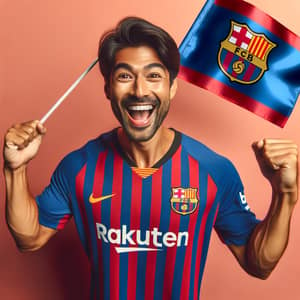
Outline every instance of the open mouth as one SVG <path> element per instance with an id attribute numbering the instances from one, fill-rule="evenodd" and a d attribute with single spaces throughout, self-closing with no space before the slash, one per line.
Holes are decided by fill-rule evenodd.
<path id="1" fill-rule="evenodd" d="M 131 104 L 126 108 L 128 113 L 129 119 L 133 124 L 134 126 L 139 127 L 147 126 L 149 124 L 150 120 L 150 119 L 155 108 L 155 105 L 149 104 L 138 104 L 140 105 L 135 104 Z"/>

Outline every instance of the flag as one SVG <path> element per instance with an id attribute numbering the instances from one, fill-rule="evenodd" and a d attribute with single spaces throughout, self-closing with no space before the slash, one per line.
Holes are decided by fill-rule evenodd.
<path id="1" fill-rule="evenodd" d="M 285 125 L 296 103 L 300 90 L 300 38 L 274 19 L 254 6 L 242 0 L 208 0 L 192 25 L 179 47 L 181 62 L 179 77 L 185 80 L 208 90 L 268 120 L 281 127 Z"/>

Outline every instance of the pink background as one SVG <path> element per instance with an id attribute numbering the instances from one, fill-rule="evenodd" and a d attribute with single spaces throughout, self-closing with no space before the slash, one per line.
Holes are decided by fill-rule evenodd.
<path id="1" fill-rule="evenodd" d="M 204 0 L 175 1 L 171 0 L 146 0 L 72 1 L 63 0 L 41 1 L 28 0 L 22 1 L 1 0 L 0 5 L 0 97 L 1 105 L 0 132 L 2 137 L 7 128 L 14 123 L 42 117 L 55 101 L 93 60 L 96 56 L 99 38 L 103 31 L 115 25 L 118 20 L 128 15 L 138 15 L 162 26 L 173 35 L 177 43 L 181 41 L 203 4 Z M 179 91 L 174 100 L 166 123 L 200 140 L 231 159 L 238 169 L 243 180 L 249 205 L 261 219 L 267 211 L 270 198 L 270 189 L 268 183 L 261 175 L 251 149 L 251 143 L 263 137 L 281 137 L 293 139 L 300 145 L 300 105 L 298 103 L 284 130 L 206 91 L 179 80 Z M 2 174 L 0 180 L 1 213 L 0 226 L 0 294 L 2 299 L 21 300 L 53 300 L 84 299 L 88 293 L 89 272 L 84 254 L 77 235 L 73 221 L 44 248 L 35 253 L 23 254 L 18 252 L 5 224 L 4 213 L 4 184 Z M 117 125 L 103 92 L 103 81 L 96 67 L 46 123 L 48 131 L 38 156 L 30 165 L 28 172 L 33 194 L 39 193 L 49 181 L 50 175 L 61 158 L 70 151 L 82 145 L 87 140 Z M 202 287 L 202 300 L 257 299 L 287 300 L 299 299 L 298 292 L 300 269 L 300 229 L 300 208 L 297 206 L 292 222 L 289 246 L 277 268 L 267 281 L 261 281 L 245 274 L 225 246 L 213 234 Z M 276 1 L 270 0 L 250 0 L 300 36 L 299 1 L 295 0 Z"/>

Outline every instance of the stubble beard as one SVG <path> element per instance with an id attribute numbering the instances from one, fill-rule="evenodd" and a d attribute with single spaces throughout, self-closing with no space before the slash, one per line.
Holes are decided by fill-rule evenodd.
<path id="1" fill-rule="evenodd" d="M 134 129 L 130 126 L 124 115 L 127 113 L 125 107 L 120 108 L 113 99 L 111 101 L 111 106 L 114 114 L 118 120 L 125 132 L 130 141 L 135 142 L 145 142 L 151 140 L 157 132 L 161 126 L 169 111 L 170 101 L 162 101 L 157 97 L 155 99 L 159 102 L 152 113 L 155 113 L 156 115 L 152 123 L 148 127 L 140 128 L 135 127 Z M 152 127 L 149 133 L 142 134 L 144 130 L 145 131 L 149 130 L 149 127 Z M 135 134 L 135 132 L 140 132 L 141 134 Z"/>

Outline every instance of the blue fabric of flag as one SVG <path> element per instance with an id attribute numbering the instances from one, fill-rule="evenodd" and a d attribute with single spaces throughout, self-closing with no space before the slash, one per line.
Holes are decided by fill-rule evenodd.
<path id="1" fill-rule="evenodd" d="M 300 90 L 300 38 L 274 19 L 254 6 L 242 0 L 208 0 L 194 22 L 180 45 L 181 64 L 179 77 L 208 90 L 268 120 L 281 127 L 285 125 L 295 106 Z"/>

